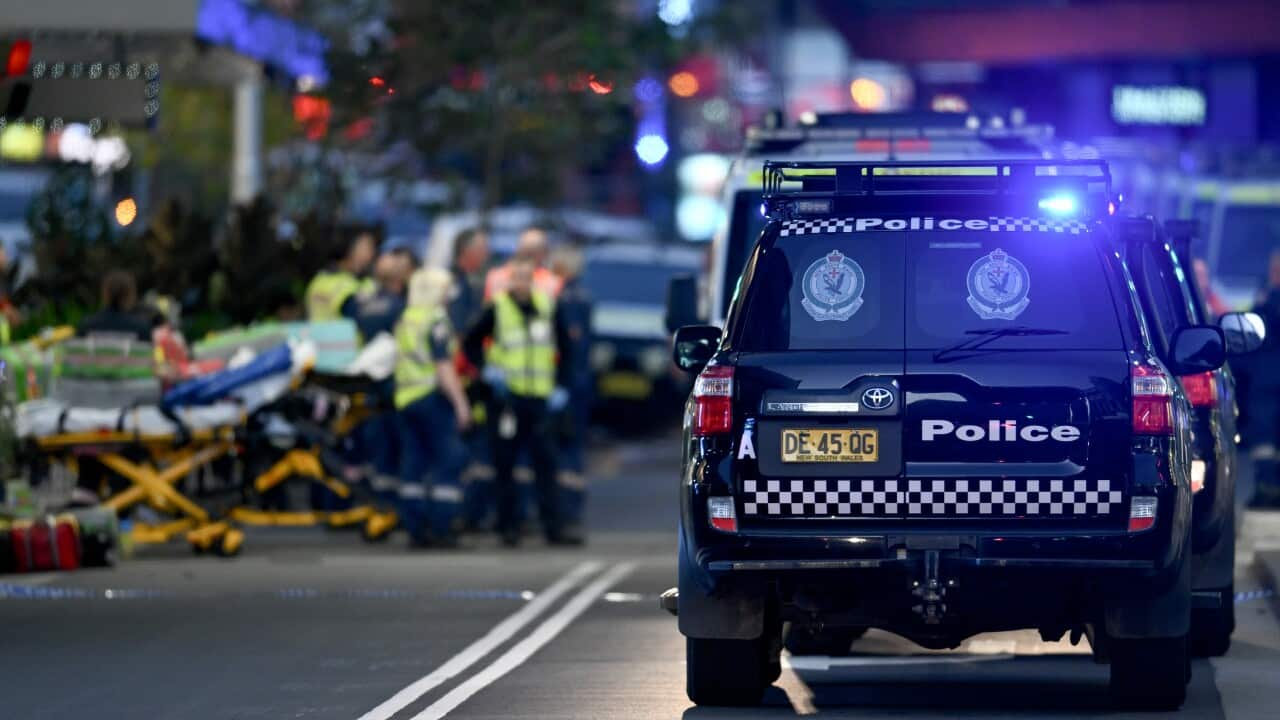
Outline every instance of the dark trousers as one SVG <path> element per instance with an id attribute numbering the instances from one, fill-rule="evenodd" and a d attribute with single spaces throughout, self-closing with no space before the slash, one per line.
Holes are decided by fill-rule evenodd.
<path id="1" fill-rule="evenodd" d="M 514 467 L 522 449 L 527 451 L 534 474 L 536 499 L 544 534 L 549 538 L 558 536 L 561 531 L 561 517 L 556 479 L 556 450 L 551 418 L 545 399 L 513 396 L 491 408 L 488 421 L 495 474 L 495 487 L 497 495 L 498 529 L 500 533 L 518 532 L 520 528 L 519 496 L 514 477 Z M 504 433 L 504 416 L 511 412 L 515 420 L 514 433 Z"/>
<path id="2" fill-rule="evenodd" d="M 415 538 L 425 538 L 427 531 L 438 537 L 447 537 L 456 533 L 463 497 L 460 480 L 467 459 L 452 408 L 440 392 L 431 393 L 399 410 L 400 478 L 398 509 L 402 526 Z"/>
<path id="3" fill-rule="evenodd" d="M 559 457 L 558 480 L 560 486 L 561 518 L 565 526 L 580 526 L 583 522 L 587 487 L 585 453 L 586 438 L 590 421 L 592 387 L 588 385 L 569 388 L 570 401 L 562 411 L 563 416 L 559 429 Z"/>

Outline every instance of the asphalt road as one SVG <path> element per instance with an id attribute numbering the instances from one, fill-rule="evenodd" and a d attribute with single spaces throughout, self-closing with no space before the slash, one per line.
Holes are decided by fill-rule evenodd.
<path id="1" fill-rule="evenodd" d="M 980 636 L 958 651 L 930 654 L 884 632 L 867 635 L 850 658 L 794 657 L 758 711 L 694 709 L 683 695 L 683 642 L 672 619 L 656 607 L 656 594 L 672 584 L 676 452 L 670 441 L 650 440 L 619 445 L 595 458 L 591 542 L 585 549 L 548 551 L 533 540 L 518 550 L 501 550 L 491 538 L 472 538 L 461 552 L 408 552 L 398 543 L 368 547 L 353 534 L 312 531 L 254 531 L 243 556 L 230 560 L 190 556 L 183 548 L 152 549 L 114 569 L 0 578 L 0 718 L 258 719 L 315 718 L 383 720 L 417 718 L 750 718 L 816 714 L 832 718 L 1115 717 L 1107 705 L 1107 669 L 1093 664 L 1084 648 L 1040 642 L 1033 632 Z M 1280 626 L 1249 552 L 1242 552 L 1237 580 L 1239 629 L 1228 657 L 1195 663 L 1185 718 L 1269 718 L 1280 701 Z M 1243 542 L 1280 536 L 1280 517 L 1251 516 Z"/>

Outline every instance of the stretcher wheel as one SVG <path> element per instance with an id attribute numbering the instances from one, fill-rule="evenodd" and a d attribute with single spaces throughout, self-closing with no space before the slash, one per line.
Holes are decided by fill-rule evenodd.
<path id="1" fill-rule="evenodd" d="M 223 557 L 233 557 L 239 554 L 242 548 L 245 536 L 243 531 L 232 528 L 226 532 L 216 546 L 216 552 Z"/>
<path id="2" fill-rule="evenodd" d="M 394 513 L 375 513 L 361 526 L 361 537 L 367 542 L 381 542 L 387 539 L 398 524 L 398 516 Z"/>

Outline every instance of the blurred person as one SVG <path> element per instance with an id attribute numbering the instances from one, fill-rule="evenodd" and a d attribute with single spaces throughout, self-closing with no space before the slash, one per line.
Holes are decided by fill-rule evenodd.
<path id="1" fill-rule="evenodd" d="M 451 278 L 447 271 L 429 268 L 416 272 L 410 280 L 408 305 L 395 331 L 399 353 L 395 374 L 395 405 L 397 409 L 401 447 L 398 496 L 400 521 L 408 532 L 412 547 L 456 547 L 463 493 L 459 482 L 467 458 L 460 434 L 469 427 L 471 411 L 459 377 L 451 361 L 456 342 L 444 304 Z"/>
<path id="2" fill-rule="evenodd" d="M 555 310 L 565 326 L 568 337 L 568 362 L 577 371 L 567 379 L 568 402 L 561 414 L 561 421 L 557 422 L 559 458 L 557 478 L 560 490 L 564 526 L 582 530 L 587 484 L 584 454 L 594 391 L 594 377 L 590 370 L 590 352 L 593 339 L 592 324 L 593 300 L 582 282 L 585 259 L 580 245 L 575 243 L 559 247 L 550 252 L 550 268 L 561 281 L 562 285 Z"/>
<path id="3" fill-rule="evenodd" d="M 112 270 L 105 275 L 101 283 L 101 297 L 102 307 L 98 312 L 82 320 L 76 329 L 76 335 L 81 336 L 104 334 L 131 335 L 144 342 L 152 342 L 153 320 L 139 311 L 137 299 L 137 286 L 133 275 L 126 270 Z"/>
<path id="4" fill-rule="evenodd" d="M 365 534 L 368 539 L 380 538 L 395 528 L 397 517 L 393 510 L 397 504 L 398 470 L 401 451 L 397 416 L 395 412 L 395 381 L 390 377 L 378 383 L 368 398 L 376 412 L 355 431 L 360 440 L 349 450 L 350 473 L 354 476 L 362 476 L 378 501 L 381 510 L 366 520 Z M 354 296 L 354 321 L 361 337 L 366 343 L 383 334 L 393 336 L 406 308 L 407 294 L 406 289 L 412 267 L 401 254 L 394 250 L 379 255 L 373 266 L 373 278 L 376 288 L 373 294 Z"/>
<path id="5" fill-rule="evenodd" d="M 1259 302 L 1252 310 L 1263 318 L 1267 331 L 1261 348 L 1249 358 L 1249 392 L 1241 396 L 1247 397 L 1249 422 L 1246 430 L 1252 446 L 1250 454 L 1255 464 L 1256 489 L 1253 504 L 1260 507 L 1280 507 L 1280 480 L 1277 447 L 1280 442 L 1280 249 L 1270 255 L 1266 286 L 1260 294 Z"/>
<path id="6" fill-rule="evenodd" d="M 465 337 L 463 348 L 470 363 L 483 368 L 482 377 L 491 390 L 493 400 L 486 414 L 495 472 L 499 535 L 506 546 L 518 546 L 521 536 L 517 489 L 514 478 L 514 467 L 521 450 L 527 450 L 533 466 L 536 498 L 543 532 L 549 544 L 582 544 L 581 528 L 564 525 L 556 478 L 556 451 L 550 418 L 568 403 L 567 383 L 572 376 L 570 336 L 550 294 L 534 286 L 535 262 L 524 254 L 511 260 L 507 289 L 497 292 Z"/>
<path id="7" fill-rule="evenodd" d="M 522 231 L 517 240 L 516 248 L 511 260 L 523 259 L 532 262 L 534 269 L 533 286 L 554 299 L 560 291 L 560 279 L 545 266 L 549 250 L 549 237 L 547 231 L 541 227 L 534 225 Z M 485 279 L 484 296 L 486 300 L 493 298 L 495 294 L 510 287 L 511 261 L 489 271 Z"/>
<path id="8" fill-rule="evenodd" d="M 454 241 L 453 258 L 450 269 L 453 279 L 448 300 L 448 311 L 454 328 L 467 329 L 481 310 L 483 299 L 483 290 L 480 286 L 482 275 L 489 263 L 491 257 L 487 233 L 478 228 L 468 228 L 459 232 Z"/>
<path id="9" fill-rule="evenodd" d="M 1206 261 L 1202 258 L 1195 258 L 1192 262 L 1193 273 L 1201 296 L 1204 300 L 1206 307 L 1213 319 L 1217 318 L 1230 311 L 1229 305 L 1221 298 L 1213 287 L 1209 269 Z"/>
<path id="10" fill-rule="evenodd" d="M 21 314 L 12 302 L 11 293 L 11 277 L 14 273 L 10 265 L 4 245 L 0 242 L 0 344 L 8 344 L 11 340 L 12 331 L 21 321 Z"/>
<path id="11" fill-rule="evenodd" d="M 377 251 L 377 239 L 372 231 L 364 229 L 358 231 L 344 243 L 340 244 L 328 267 L 317 274 L 308 285 L 305 294 L 308 321 L 336 320 L 345 317 L 352 318 L 355 313 L 353 298 L 358 294 L 367 294 L 373 291 L 373 285 L 363 277 L 373 262 Z"/>

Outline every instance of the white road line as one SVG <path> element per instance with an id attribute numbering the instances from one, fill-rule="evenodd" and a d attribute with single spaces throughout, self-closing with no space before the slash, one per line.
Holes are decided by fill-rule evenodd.
<path id="1" fill-rule="evenodd" d="M 489 632 L 454 656 L 434 671 L 409 685 L 384 702 L 363 715 L 359 720 L 387 720 L 434 688 L 459 674 L 507 641 L 579 583 L 602 567 L 602 563 L 594 560 L 579 564 L 539 594 L 530 602 L 492 628 Z"/>
<path id="2" fill-rule="evenodd" d="M 412 720 L 439 720 L 477 693 L 526 661 L 541 648 L 552 640 L 612 586 L 635 569 L 634 563 L 623 563 L 612 568 L 583 589 L 527 636 L 490 664 L 459 685 L 415 716 Z"/>

